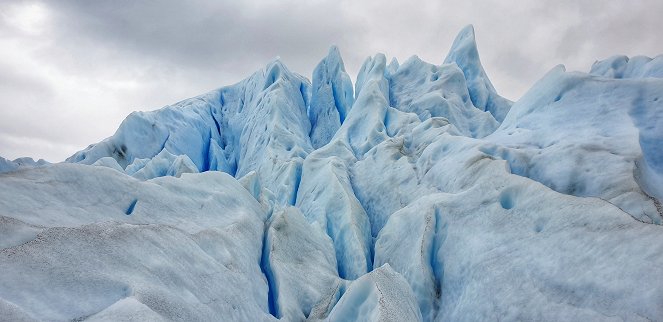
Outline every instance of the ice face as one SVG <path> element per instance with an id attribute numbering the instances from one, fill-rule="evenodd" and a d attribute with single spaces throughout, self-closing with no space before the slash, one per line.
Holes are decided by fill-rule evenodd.
<path id="1" fill-rule="evenodd" d="M 334 46 L 330 48 L 329 53 L 318 65 L 313 72 L 312 84 L 312 95 L 308 113 L 311 126 L 311 132 L 310 137 L 313 148 L 317 149 L 329 142 L 345 119 L 352 106 L 354 98 L 353 94 L 352 83 L 349 76 L 345 71 L 343 62 L 337 47 Z"/>
<path id="2" fill-rule="evenodd" d="M 349 147 L 342 141 L 336 140 L 311 154 L 304 163 L 302 180 L 298 194 L 297 205 L 302 211 L 309 222 L 314 226 L 325 232 L 333 241 L 337 261 L 339 276 L 348 279 L 356 279 L 371 270 L 371 248 L 370 221 L 364 209 L 356 197 L 352 186 L 348 168 L 355 159 Z"/>
<path id="3" fill-rule="evenodd" d="M 473 105 L 467 83 L 463 73 L 456 64 L 448 64 L 437 66 L 421 61 L 418 57 L 413 56 L 396 69 L 388 74 L 389 84 L 390 105 L 404 112 L 416 113 L 421 121 L 434 117 L 444 117 L 466 136 L 477 137 L 483 137 L 493 132 L 500 125 L 489 112 L 484 112 Z"/>
<path id="4" fill-rule="evenodd" d="M 401 64 L 380 54 L 365 59 L 353 89 L 338 49 L 333 46 L 314 71 L 312 85 L 277 59 L 241 82 L 154 111 L 130 113 L 113 136 L 74 155 L 64 163 L 51 165 L 30 159 L 0 160 L 0 277 L 0 316 L 13 320 L 171 320 L 314 321 L 605 320 L 663 319 L 663 229 L 660 225 L 663 220 L 663 88 L 660 58 L 616 56 L 594 64 L 590 73 L 568 73 L 560 65 L 547 74 L 514 104 L 498 95 L 481 66 L 472 26 L 461 30 L 443 65 L 433 65 L 414 56 Z"/>
<path id="5" fill-rule="evenodd" d="M 291 321 L 325 317 L 336 302 L 344 283 L 338 276 L 335 252 L 331 240 L 324 230 L 313 229 L 298 209 L 293 207 L 289 207 L 274 214 L 267 225 L 263 247 L 263 270 L 271 283 L 270 304 L 272 312 L 276 317 Z"/>
<path id="6" fill-rule="evenodd" d="M 452 47 L 444 61 L 445 64 L 454 63 L 462 70 L 468 85 L 468 90 L 472 101 L 474 105 L 481 110 L 490 112 L 497 121 L 501 122 L 508 112 L 512 103 L 506 99 L 498 95 L 483 68 L 480 61 L 475 38 L 474 29 L 472 25 L 468 25 L 460 32 L 454 41 Z"/>

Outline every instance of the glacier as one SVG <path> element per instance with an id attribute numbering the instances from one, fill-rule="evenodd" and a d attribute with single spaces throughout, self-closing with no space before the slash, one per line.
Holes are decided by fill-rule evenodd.
<path id="1" fill-rule="evenodd" d="M 150 112 L 131 112 L 113 135 L 55 164 L 25 158 L 0 161 L 0 320 L 15 321 L 304 321 L 647 320 L 663 320 L 663 93 L 663 58 L 614 56 L 594 63 L 589 72 L 568 72 L 561 64 L 547 73 L 514 103 L 498 94 L 481 64 L 472 25 L 461 30 L 444 60 L 437 66 L 414 56 L 401 63 L 380 53 L 366 59 L 353 83 L 345 68 L 340 50 L 333 45 L 314 70 L 311 80 L 294 72 L 277 58 L 243 81 Z"/>

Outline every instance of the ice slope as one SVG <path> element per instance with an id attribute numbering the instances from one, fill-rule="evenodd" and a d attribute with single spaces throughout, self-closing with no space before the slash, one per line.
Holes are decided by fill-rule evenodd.
<path id="1" fill-rule="evenodd" d="M 581 73 L 568 73 L 560 66 L 550 72 L 514 105 L 499 129 L 485 140 L 496 144 L 482 148 L 485 153 L 508 161 L 512 172 L 538 181 L 557 191 L 578 196 L 599 197 L 614 204 L 638 220 L 660 224 L 663 218 L 663 210 L 660 205 L 663 169 L 663 78 L 644 78 L 616 79 L 593 76 Z"/>
<path id="2" fill-rule="evenodd" d="M 661 59 L 614 57 L 595 63 L 589 75 L 555 68 L 514 104 L 497 94 L 480 63 L 472 26 L 461 30 L 442 66 L 427 63 L 414 56 L 402 64 L 378 54 L 365 60 L 353 88 L 335 46 L 314 70 L 312 85 L 276 60 L 243 81 L 153 112 L 132 112 L 111 137 L 70 157 L 70 163 L 20 168 L 8 167 L 0 177 L 0 271 L 0 315 L 13 320 L 252 320 L 314 321 L 635 320 L 663 320 L 663 229 L 660 225 L 663 191 L 663 123 Z"/>
<path id="3" fill-rule="evenodd" d="M 22 316 L 40 320 L 66 320 L 107 317 L 113 319 L 123 315 L 170 320 L 212 320 L 221 316 L 231 320 L 268 320 L 267 284 L 260 268 L 263 228 L 267 214 L 249 193 L 230 176 L 217 172 L 184 175 L 180 178 L 165 177 L 143 182 L 111 169 L 72 164 L 58 164 L 45 167 L 0 174 L 0 214 L 2 222 L 0 261 L 0 307 L 11 307 Z"/>

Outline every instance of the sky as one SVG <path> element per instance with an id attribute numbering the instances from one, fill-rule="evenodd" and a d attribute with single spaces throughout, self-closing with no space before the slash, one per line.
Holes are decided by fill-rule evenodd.
<path id="1" fill-rule="evenodd" d="M 557 0 L 523 1 L 491 0 L 439 1 L 275 0 L 227 1 L 174 0 L 160 1 L 25 1 L 3 0 L 0 5 L 0 156 L 10 159 L 26 156 L 58 162 L 89 145 L 112 135 L 126 115 L 135 110 L 152 110 L 242 80 L 278 56 L 292 70 L 309 78 L 315 66 L 333 44 L 339 47 L 349 74 L 354 78 L 365 58 L 379 52 L 402 61 L 415 54 L 427 62 L 442 64 L 456 34 L 466 25 L 473 23 L 482 64 L 498 93 L 515 101 L 549 70 L 558 64 L 565 64 L 568 70 L 588 71 L 594 61 L 618 54 L 656 56 L 663 53 L 663 1 L 657 0 Z"/>

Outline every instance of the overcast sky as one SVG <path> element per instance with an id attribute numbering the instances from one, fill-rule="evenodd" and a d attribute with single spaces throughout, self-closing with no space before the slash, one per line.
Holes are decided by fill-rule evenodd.
<path id="1" fill-rule="evenodd" d="M 349 73 L 354 77 L 366 56 L 380 52 L 403 61 L 413 54 L 438 65 L 442 62 L 457 32 L 467 24 L 474 24 L 481 59 L 485 69 L 499 93 L 515 101 L 549 69 L 562 62 L 571 70 L 587 71 L 595 60 L 617 54 L 654 56 L 663 53 L 663 0 L 606 1 L 602 0 L 489 1 L 359 1 L 355 0 L 253 1 L 22 1 L 3 0 L 0 5 L 0 155 L 11 160 L 24 155 L 58 162 L 77 151 L 112 134 L 127 114 L 135 110 L 151 110 L 243 79 L 278 55 L 290 69 L 309 77 L 314 67 L 333 43 L 339 46 Z"/>

